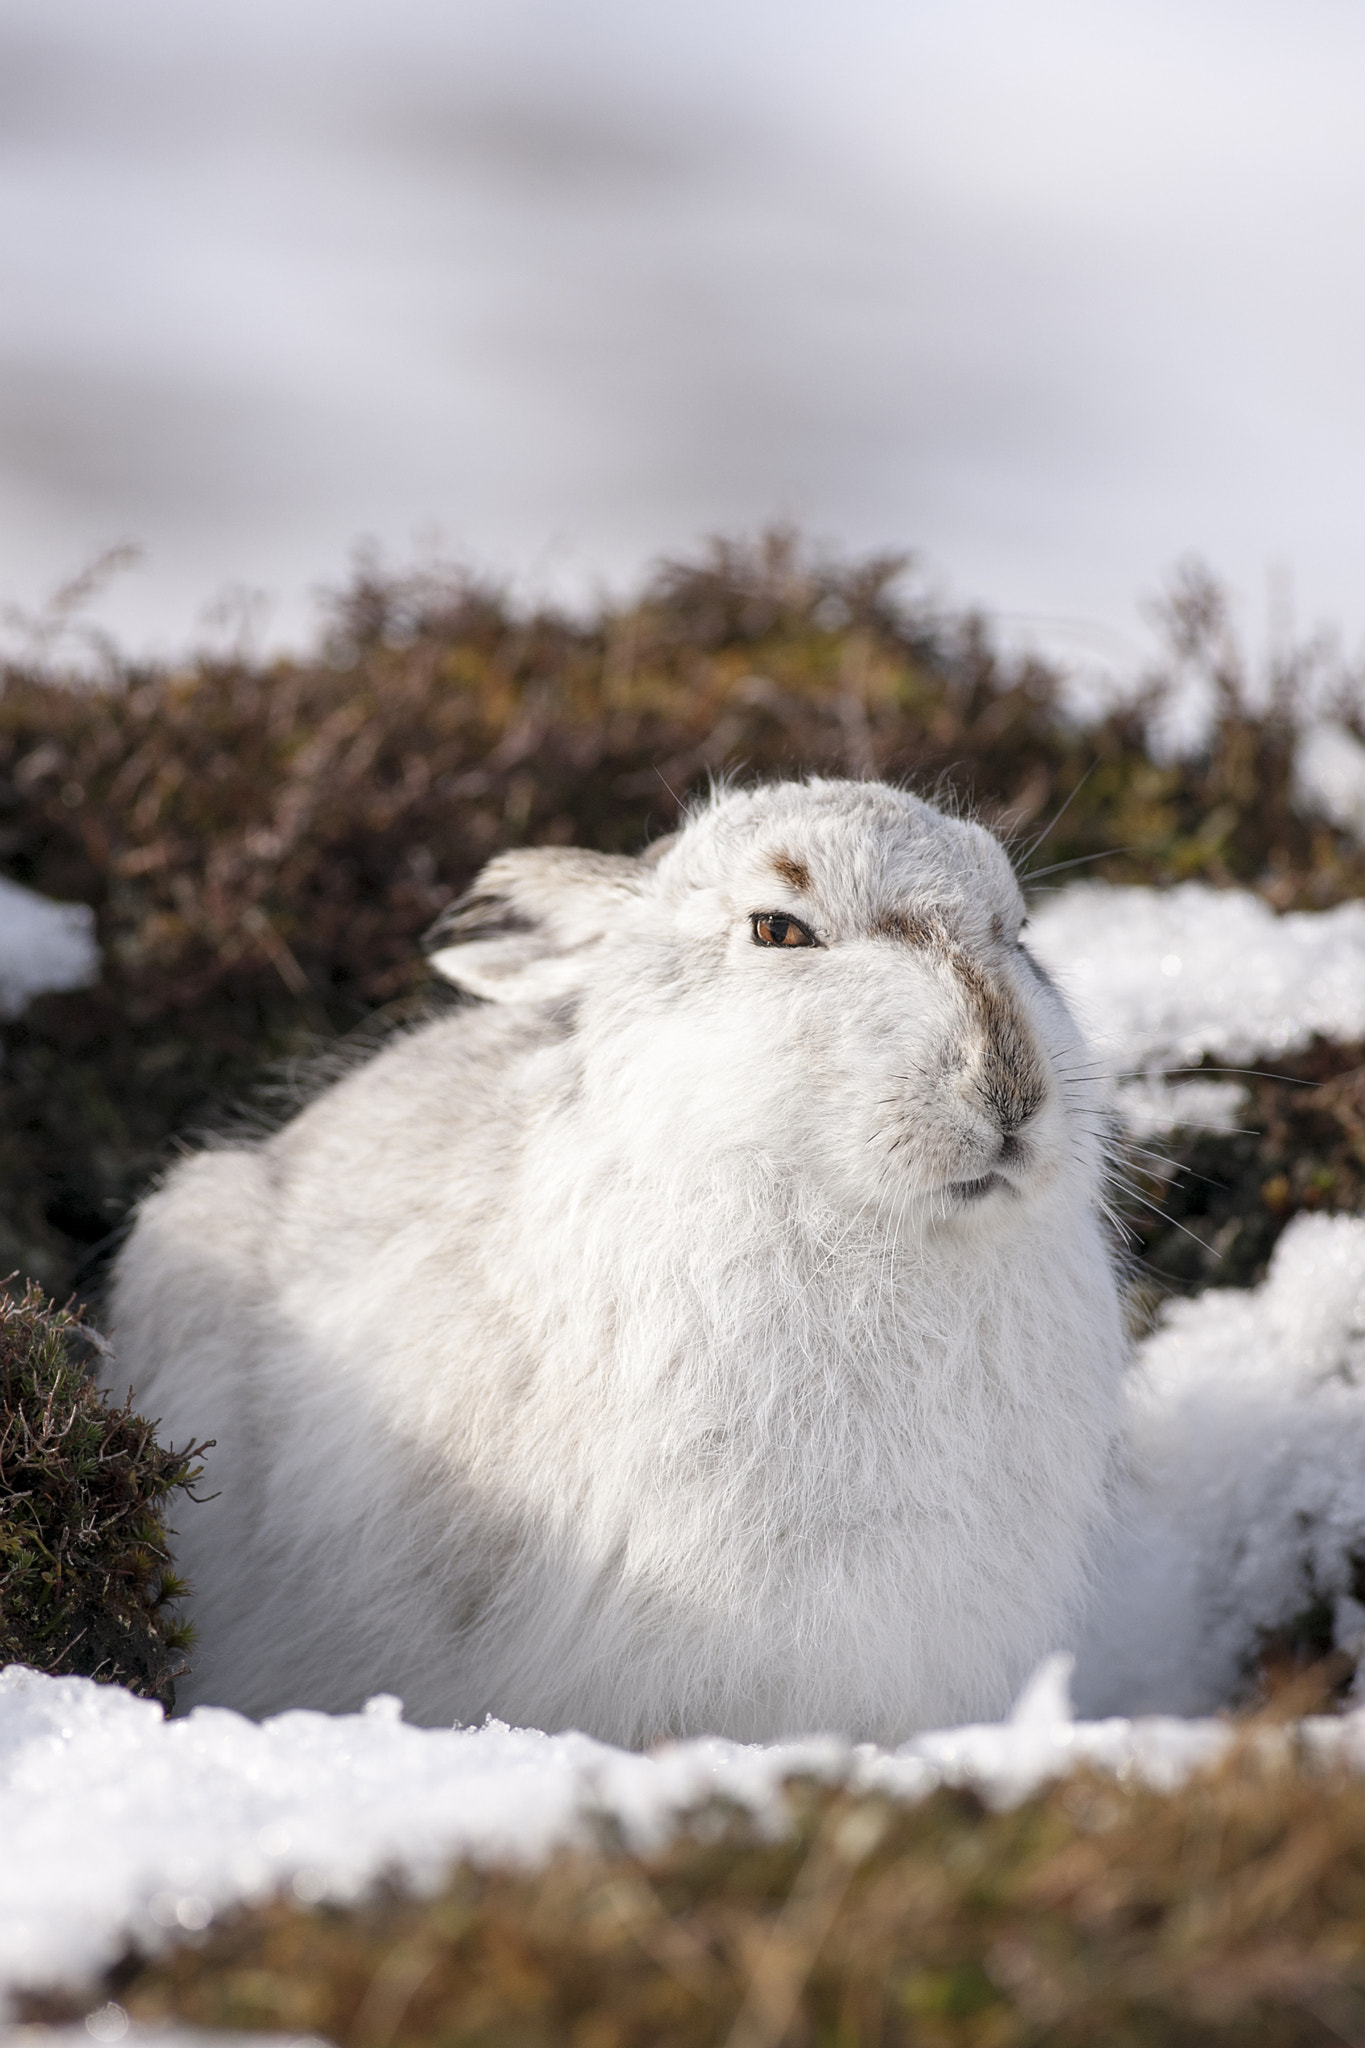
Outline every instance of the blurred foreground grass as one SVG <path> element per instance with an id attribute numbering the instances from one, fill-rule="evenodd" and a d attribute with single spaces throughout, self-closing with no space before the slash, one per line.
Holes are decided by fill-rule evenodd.
<path id="1" fill-rule="evenodd" d="M 1132 698 L 1085 719 L 1069 709 L 1065 677 L 1037 660 L 1003 658 L 977 618 L 945 615 L 917 594 L 899 561 L 821 562 L 781 532 L 660 568 L 634 601 L 584 619 L 521 609 L 459 574 L 386 577 L 362 565 L 340 595 L 316 652 L 300 660 L 202 659 L 163 671 L 109 659 L 99 682 L 12 661 L 0 691 L 0 866 L 18 882 L 94 907 L 106 969 L 99 989 L 41 999 L 4 1028 L 0 1079 L 0 1272 L 16 1267 L 59 1296 L 91 1282 L 132 1202 L 183 1135 L 239 1112 L 267 1118 L 289 1099 L 288 1068 L 353 1032 L 378 1032 L 431 1001 L 418 938 L 439 909 L 499 847 L 537 840 L 629 851 L 675 823 L 680 803 L 718 773 L 877 773 L 962 801 L 1012 839 L 1029 866 L 1138 882 L 1200 878 L 1259 889 L 1276 907 L 1323 906 L 1365 891 L 1365 850 L 1344 832 L 1295 808 L 1292 767 L 1298 724 L 1315 677 L 1313 651 L 1286 657 L 1261 689 L 1253 688 L 1215 587 L 1200 570 L 1181 571 L 1165 607 L 1171 664 Z M 1335 1090 L 1306 1123 L 1302 1092 L 1285 1088 L 1266 1104 L 1280 1136 L 1231 1146 L 1147 1192 L 1207 1250 L 1134 1202 L 1130 1223 L 1161 1285 L 1256 1278 L 1279 1230 L 1298 1206 L 1355 1206 L 1365 1168 L 1359 1048 L 1313 1056 Z M 1161 738 L 1176 683 L 1204 692 L 1208 730 L 1181 751 Z"/>
<path id="2" fill-rule="evenodd" d="M 135 2020 L 318 2034 L 344 2048 L 611 2048 L 958 2048 L 1306 2048 L 1365 2039 L 1365 1779 L 1316 1769 L 1261 1722 L 1225 1764 L 1170 1795 L 1085 1770 L 1003 1814 L 946 1788 L 915 1806 L 803 1782 L 787 1787 L 791 1827 L 776 1839 L 747 1816 L 716 1807 L 696 1815 L 669 1847 L 638 1856 L 607 1840 L 596 1853 L 563 1853 L 540 1871 L 457 1869 L 433 1898 L 388 1890 L 352 1909 L 278 1901 L 238 1914 L 153 1960 L 132 1956 L 82 1997 L 31 2002 L 30 2017 L 63 2018 L 113 2000 Z"/>

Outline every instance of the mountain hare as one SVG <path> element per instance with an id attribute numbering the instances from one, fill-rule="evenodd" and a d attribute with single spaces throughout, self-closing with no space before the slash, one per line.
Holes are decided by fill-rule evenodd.
<path id="1" fill-rule="evenodd" d="M 418 1721 L 574 1726 L 627 1745 L 704 1730 L 752 1740 L 818 1727 L 891 1743 L 924 1726 L 1001 1712 L 1037 1657 L 1069 1638 L 1104 1524 L 1123 1340 L 1113 1259 L 1099 1212 L 1100 1120 L 1076 1024 L 1019 939 L 1024 906 L 1004 851 L 987 832 L 886 785 L 818 780 L 719 793 L 640 859 L 548 848 L 500 854 L 436 927 L 434 966 L 479 1000 L 402 1036 L 263 1143 L 228 1145 L 185 1161 L 145 1203 L 115 1278 L 117 1377 L 173 1438 L 214 1435 L 209 1503 L 182 1511 L 181 1561 L 194 1584 L 201 1648 L 187 1695 L 260 1713 L 299 1704 L 341 1711 L 391 1689 Z"/>

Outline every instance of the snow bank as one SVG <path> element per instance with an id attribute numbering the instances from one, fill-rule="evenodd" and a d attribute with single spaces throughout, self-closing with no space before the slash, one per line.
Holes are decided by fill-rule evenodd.
<path id="1" fill-rule="evenodd" d="M 610 1815 L 638 1847 L 663 1839 L 682 1812 L 720 1795 L 781 1826 L 780 1784 L 795 1771 L 874 1787 L 913 1800 L 943 1782 L 974 1784 L 997 1803 L 1009 1803 L 1082 1759 L 1168 1785 L 1221 1754 L 1231 1737 L 1226 1723 L 1116 1720 L 1088 1726 L 1071 1720 L 1064 1657 L 1042 1668 L 1008 1724 L 927 1734 L 893 1754 L 824 1737 L 758 1748 L 717 1740 L 687 1742 L 640 1756 L 573 1734 L 552 1736 L 490 1724 L 475 1731 L 408 1727 L 394 1699 L 375 1699 L 362 1714 L 336 1717 L 297 1710 L 257 1725 L 228 1710 L 204 1708 L 167 1723 L 156 1705 L 84 1679 L 53 1679 L 11 1666 L 0 1679 L 0 1997 L 20 1987 L 89 1982 L 132 1938 L 149 1944 L 202 1928 L 219 1909 L 290 1888 L 300 1900 L 352 1899 L 388 1870 L 431 1885 L 455 1857 L 533 1863 L 561 1844 L 591 1840 L 595 1816 Z M 1337 1723 L 1324 1739 L 1365 1760 L 1365 1715 Z"/>
<path id="2" fill-rule="evenodd" d="M 33 997 L 46 992 L 68 990 L 90 985 L 99 975 L 99 953 L 93 936 L 94 914 L 87 906 L 55 903 L 6 879 L 0 877 L 0 1015 L 16 1017 Z"/>
<path id="3" fill-rule="evenodd" d="M 429 1884 L 459 1852 L 494 1860 L 534 1860 L 583 1833 L 592 1811 L 609 1811 L 641 1842 L 663 1834 L 674 1814 L 715 1792 L 764 1810 L 783 1776 L 795 1769 L 835 1772 L 845 1766 L 847 1750 L 826 1741 L 753 1750 L 718 1742 L 696 1742 L 650 1757 L 626 1754 L 576 1734 L 550 1736 L 491 1725 L 477 1731 L 416 1729 L 403 1723 L 398 1701 L 380 1697 L 357 1716 L 295 1711 L 258 1725 L 226 1709 L 206 1708 L 167 1723 L 158 1705 L 83 1679 L 53 1679 L 11 1666 L 0 1681 L 0 1986 L 79 1980 L 114 1958 L 126 1940 L 203 1927 L 221 1906 L 291 1887 L 301 1899 L 354 1897 L 387 1868 Z"/>
<path id="4" fill-rule="evenodd" d="M 1159 1330 L 1141 1346 L 1129 1393 L 1131 1471 L 1121 1537 L 1096 1621 L 1081 1656 L 1076 1690 L 1087 1711 L 1201 1713 L 1225 1703 L 1243 1683 L 1263 1632 L 1279 1629 L 1312 1605 L 1330 1617 L 1338 1648 L 1365 1649 L 1365 1220 L 1300 1215 L 1279 1240 L 1265 1284 L 1254 1290 L 1218 1290 L 1166 1307 Z"/>
<path id="5" fill-rule="evenodd" d="M 1190 882 L 1167 891 L 1078 883 L 1030 914 L 1029 942 L 1037 958 L 1062 986 L 1089 1030 L 1096 1051 L 1111 1074 L 1152 1073 L 1195 1063 L 1205 1054 L 1238 1065 L 1304 1047 L 1315 1034 L 1345 1042 L 1365 1037 L 1365 904 L 1352 902 L 1326 912 L 1276 915 L 1256 896 Z"/>

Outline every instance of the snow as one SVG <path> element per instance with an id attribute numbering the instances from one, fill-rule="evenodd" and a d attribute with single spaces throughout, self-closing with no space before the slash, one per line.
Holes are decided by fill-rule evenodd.
<path id="1" fill-rule="evenodd" d="M 1353 732 L 1336 720 L 1323 719 L 1306 727 L 1298 740 L 1295 762 L 1296 804 L 1305 816 L 1321 815 L 1359 839 L 1365 838 L 1365 748 Z"/>
<path id="2" fill-rule="evenodd" d="M 123 2048 L 331 2048 L 318 2037 L 165 2025 L 141 2026 L 131 2023 L 123 2008 L 110 2001 L 89 2014 L 82 2023 L 61 2027 L 19 2024 L 0 2027 L 0 2048 L 92 2048 L 92 2044 L 123 2044 Z"/>
<path id="3" fill-rule="evenodd" d="M 1077 1691 L 1087 1711 L 1202 1713 L 1226 1703 L 1244 1685 L 1261 1638 L 1319 1601 L 1330 1615 L 1336 1646 L 1354 1652 L 1365 1646 L 1365 1336 L 1365 1220 L 1301 1215 L 1283 1233 L 1263 1286 L 1252 1290 L 1220 1289 L 1166 1307 L 1158 1330 L 1142 1344 L 1129 1389 L 1129 1473 L 1123 1532 L 1080 1666 Z"/>
<path id="4" fill-rule="evenodd" d="M 1109 1074 L 1152 1074 L 1191 1065 L 1206 1055 L 1239 1066 L 1303 1048 L 1315 1034 L 1347 1042 L 1365 1037 L 1365 903 L 1349 902 L 1329 911 L 1276 915 L 1259 897 L 1191 882 L 1166 891 L 1079 883 L 1031 912 L 1027 944 L 1072 1002 Z"/>
<path id="5" fill-rule="evenodd" d="M 1081 1649 L 1076 1692 L 1087 1713 L 1210 1713 L 1244 1688 L 1262 1639 L 1320 1603 L 1341 1649 L 1365 1647 L 1365 1220 L 1301 1216 L 1285 1231 L 1261 1289 L 1221 1289 L 1165 1308 L 1158 1330 L 1140 1346 L 1130 1385 L 1125 1521 L 1091 1635 Z M 1365 1038 L 1365 904 L 1278 917 L 1256 897 L 1190 883 L 1165 892 L 1080 884 L 1032 914 L 1030 944 L 1082 1013 L 1128 1129 L 1138 1136 L 1180 1123 L 1228 1128 L 1241 1105 L 1235 1084 L 1208 1078 L 1176 1080 L 1169 1073 L 1208 1055 L 1231 1064 L 1257 1064 L 1304 1047 L 1315 1034 L 1342 1042 Z"/>
<path id="6" fill-rule="evenodd" d="M 1168 1786 L 1221 1755 L 1232 1735 L 1224 1721 L 1072 1721 L 1064 1655 L 1042 1666 L 1007 1724 L 929 1733 L 893 1753 L 822 1736 L 764 1747 L 700 1739 L 637 1755 L 573 1734 L 550 1735 L 489 1724 L 476 1730 L 415 1728 L 403 1722 L 398 1701 L 382 1696 L 356 1716 L 296 1711 L 256 1724 L 226 1709 L 206 1708 L 167 1722 L 157 1705 L 85 1679 L 55 1679 L 11 1666 L 0 1679 L 0 1997 L 22 1987 L 88 1984 L 132 1939 L 151 1946 L 202 1928 L 224 1907 L 286 1891 L 307 1902 L 354 1899 L 387 1871 L 430 1887 L 455 1858 L 530 1865 L 560 1845 L 592 1841 L 595 1820 L 609 1814 L 638 1848 L 662 1841 L 682 1813 L 715 1796 L 740 1803 L 773 1828 L 782 1826 L 781 1782 L 797 1772 L 917 1799 L 941 1783 L 972 1784 L 996 1804 L 1010 1804 L 1080 1761 Z M 1319 1739 L 1365 1761 L 1365 1713 L 1336 1723 Z"/>
<path id="7" fill-rule="evenodd" d="M 674 1813 L 716 1792 L 763 1810 L 786 1771 L 840 1769 L 846 1752 L 837 1744 L 816 1742 L 757 1750 L 700 1741 L 651 1757 L 620 1753 L 579 1734 L 547 1735 L 490 1725 L 476 1731 L 418 1729 L 403 1723 L 398 1701 L 380 1697 L 357 1716 L 293 1711 L 258 1725 L 227 1709 L 209 1708 L 166 1722 L 158 1705 L 83 1679 L 53 1679 L 11 1666 L 0 1681 L 0 1986 L 82 1980 L 114 1958 L 129 1937 L 148 1941 L 203 1927 L 222 1906 L 289 1888 L 302 1900 L 354 1898 L 386 1868 L 430 1885 L 455 1854 L 526 1862 L 582 1835 L 593 1811 L 608 1810 L 641 1843 L 659 1837 Z"/>
<path id="8" fill-rule="evenodd" d="M 1235 1082 L 1199 1078 L 1175 1081 L 1159 1075 L 1141 1074 L 1121 1079 L 1114 1088 L 1115 1103 L 1127 1132 L 1134 1138 L 1157 1135 L 1179 1127 L 1225 1132 L 1240 1128 L 1240 1113 L 1249 1099 L 1249 1090 Z"/>
<path id="9" fill-rule="evenodd" d="M 99 954 L 93 935 L 94 913 L 84 905 L 55 903 L 6 879 L 0 877 L 0 1016 L 16 1017 L 33 997 L 43 993 L 77 989 L 88 985 L 98 978 Z"/>

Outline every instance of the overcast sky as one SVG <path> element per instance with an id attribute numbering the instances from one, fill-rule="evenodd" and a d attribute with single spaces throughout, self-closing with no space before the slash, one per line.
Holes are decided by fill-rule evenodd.
<path id="1" fill-rule="evenodd" d="M 1335 621 L 1353 649 L 1365 638 L 1365 5 L 1349 0 L 604 0 L 0 0 L 0 599 L 30 607 L 107 545 L 133 539 L 147 552 L 101 607 L 133 644 L 174 647 L 201 635 L 204 607 L 229 585 L 270 593 L 274 636 L 299 637 L 315 585 L 340 578 L 353 542 L 373 535 L 397 563 L 431 542 L 538 589 L 618 588 L 655 553 L 785 516 L 845 546 L 917 548 L 943 590 L 1123 663 L 1145 642 L 1139 606 L 1182 552 L 1200 550 L 1233 581 L 1259 639 L 1271 583 L 1292 584 L 1299 625 Z"/>

